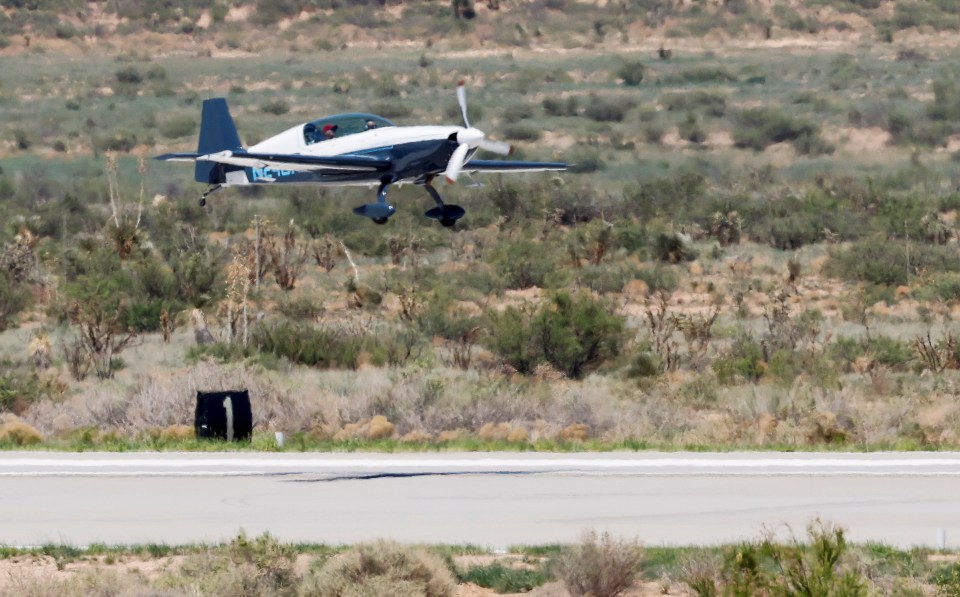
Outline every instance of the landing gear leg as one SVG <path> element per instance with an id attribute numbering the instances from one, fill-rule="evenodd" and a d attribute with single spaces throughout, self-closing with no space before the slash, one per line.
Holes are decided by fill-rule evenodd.
<path id="1" fill-rule="evenodd" d="M 377 203 L 371 203 L 356 207 L 353 211 L 355 214 L 370 218 L 375 223 L 381 225 L 386 223 L 391 216 L 395 213 L 396 209 L 393 205 L 388 204 L 386 198 L 387 187 L 394 181 L 389 178 L 385 178 L 381 182 L 377 195 Z"/>
<path id="2" fill-rule="evenodd" d="M 206 204 L 206 199 L 208 195 L 220 189 L 222 185 L 216 184 L 207 189 L 201 196 L 198 202 L 200 207 L 204 207 Z"/>
<path id="3" fill-rule="evenodd" d="M 457 205 L 446 205 L 432 184 L 433 177 L 432 176 L 427 179 L 423 186 L 438 206 L 427 211 L 425 215 L 430 218 L 437 220 L 445 227 L 451 227 L 455 225 L 456 221 L 465 215 L 465 210 L 461 207 Z"/>

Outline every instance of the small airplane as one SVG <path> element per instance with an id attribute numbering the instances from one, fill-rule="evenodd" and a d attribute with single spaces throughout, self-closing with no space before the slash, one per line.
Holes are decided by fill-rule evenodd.
<path id="1" fill-rule="evenodd" d="M 206 99 L 203 103 L 197 152 L 157 155 L 159 161 L 195 161 L 195 180 L 209 185 L 198 202 L 204 207 L 208 195 L 221 188 L 240 185 L 289 183 L 334 186 L 378 186 L 377 201 L 356 207 L 353 213 L 370 218 L 376 224 L 385 224 L 396 211 L 395 206 L 387 202 L 387 190 L 390 185 L 410 183 L 423 186 L 436 205 L 425 214 L 449 228 L 466 213 L 461 206 L 445 203 L 431 183 L 441 174 L 449 184 L 455 183 L 461 172 L 521 172 L 566 170 L 568 165 L 562 162 L 533 162 L 473 159 L 478 149 L 504 155 L 513 153 L 510 144 L 486 139 L 483 132 L 470 126 L 467 115 L 466 94 L 462 80 L 456 90 L 463 126 L 397 126 L 385 118 L 368 113 L 347 113 L 330 116 L 298 125 L 248 148 L 243 148 L 225 98 Z"/>

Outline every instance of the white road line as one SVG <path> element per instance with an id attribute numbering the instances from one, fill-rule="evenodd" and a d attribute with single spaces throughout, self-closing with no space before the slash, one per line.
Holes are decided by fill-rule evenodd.
<path id="1" fill-rule="evenodd" d="M 879 459 L 875 455 L 834 457 L 809 456 L 758 458 L 700 458 L 692 457 L 634 458 L 572 457 L 550 458 L 534 457 L 494 458 L 472 458 L 414 457 L 394 458 L 390 456 L 354 458 L 347 455 L 340 457 L 195 457 L 191 455 L 147 457 L 106 454 L 91 454 L 72 457 L 0 457 L 0 476 L 29 476 L 43 474 L 92 474 L 94 470 L 115 474 L 159 474 L 168 469 L 177 469 L 176 474 L 217 475 L 283 471 L 296 473 L 341 471 L 418 472 L 431 471 L 578 472 L 627 473 L 676 474 L 713 472 L 721 474 L 841 474 L 878 474 L 911 476 L 919 474 L 960 475 L 960 458 L 951 456 L 940 458 L 930 457 Z"/>

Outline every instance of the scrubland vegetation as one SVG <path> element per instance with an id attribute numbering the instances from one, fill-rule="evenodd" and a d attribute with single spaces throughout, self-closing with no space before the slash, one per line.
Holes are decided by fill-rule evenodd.
<path id="1" fill-rule="evenodd" d="M 904 551 L 877 544 L 850 545 L 841 528 L 814 520 L 804 536 L 785 541 L 774 539 L 772 532 L 737 545 L 703 548 L 645 547 L 634 541 L 588 531 L 580 542 L 567 546 L 513 547 L 508 554 L 493 555 L 480 548 L 413 546 L 381 541 L 349 547 L 283 544 L 266 534 L 252 539 L 242 533 L 223 546 L 157 546 L 114 547 L 97 545 L 84 549 L 52 545 L 31 549 L 3 548 L 0 564 L 17 566 L 18 572 L 0 580 L 0 594 L 24 596 L 41 595 L 234 595 L 295 596 L 381 595 L 443 597 L 458 595 L 520 594 L 533 590 L 540 595 L 592 595 L 596 597 L 663 595 L 708 597 L 718 595 L 856 596 L 879 595 L 956 595 L 960 589 L 960 569 L 955 557 L 921 549 Z"/>
<path id="2" fill-rule="evenodd" d="M 806 8 L 746 1 L 714 4 L 546 2 L 528 7 L 476 5 L 474 19 L 455 18 L 448 5 L 420 2 L 382 6 L 258 3 L 135 10 L 125 5 L 6 6 L 0 26 L 0 382 L 0 445 L 100 449 L 204 449 L 190 429 L 195 391 L 247 387 L 254 399 L 256 449 L 275 449 L 272 431 L 288 433 L 287 449 L 599 449 L 684 448 L 957 449 L 960 354 L 955 320 L 960 292 L 957 227 L 960 94 L 957 50 L 937 33 L 960 25 L 952 3 L 818 2 Z M 201 98 L 226 95 L 247 144 L 321 114 L 369 109 L 403 124 L 457 122 L 454 83 L 467 79 L 472 122 L 492 137 L 514 141 L 521 158 L 569 160 L 573 172 L 547 176 L 477 177 L 483 188 L 451 187 L 444 195 L 469 210 L 455 231 L 435 227 L 417 212 L 430 202 L 419 187 L 391 190 L 400 213 L 384 228 L 352 215 L 350 207 L 368 201 L 372 190 L 262 187 L 221 191 L 201 210 L 190 168 L 150 161 L 149 156 L 195 146 Z"/>

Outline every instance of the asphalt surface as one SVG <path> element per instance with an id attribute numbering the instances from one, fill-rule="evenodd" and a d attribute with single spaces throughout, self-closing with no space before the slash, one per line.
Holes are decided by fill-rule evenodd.
<path id="1" fill-rule="evenodd" d="M 71 545 L 220 542 L 243 530 L 252 536 L 266 531 L 285 541 L 344 544 L 380 538 L 409 542 L 473 544 L 491 548 L 575 541 L 588 529 L 639 539 L 648 545 L 716 544 L 756 538 L 765 528 L 783 538 L 804 536 L 806 524 L 816 518 L 842 525 L 853 542 L 877 541 L 897 546 L 960 547 L 960 453 L 797 454 L 780 453 L 693 454 L 685 453 L 528 454 L 335 454 L 191 453 L 80 454 L 7 452 L 0 454 L 0 544 L 22 546 L 62 543 Z"/>

